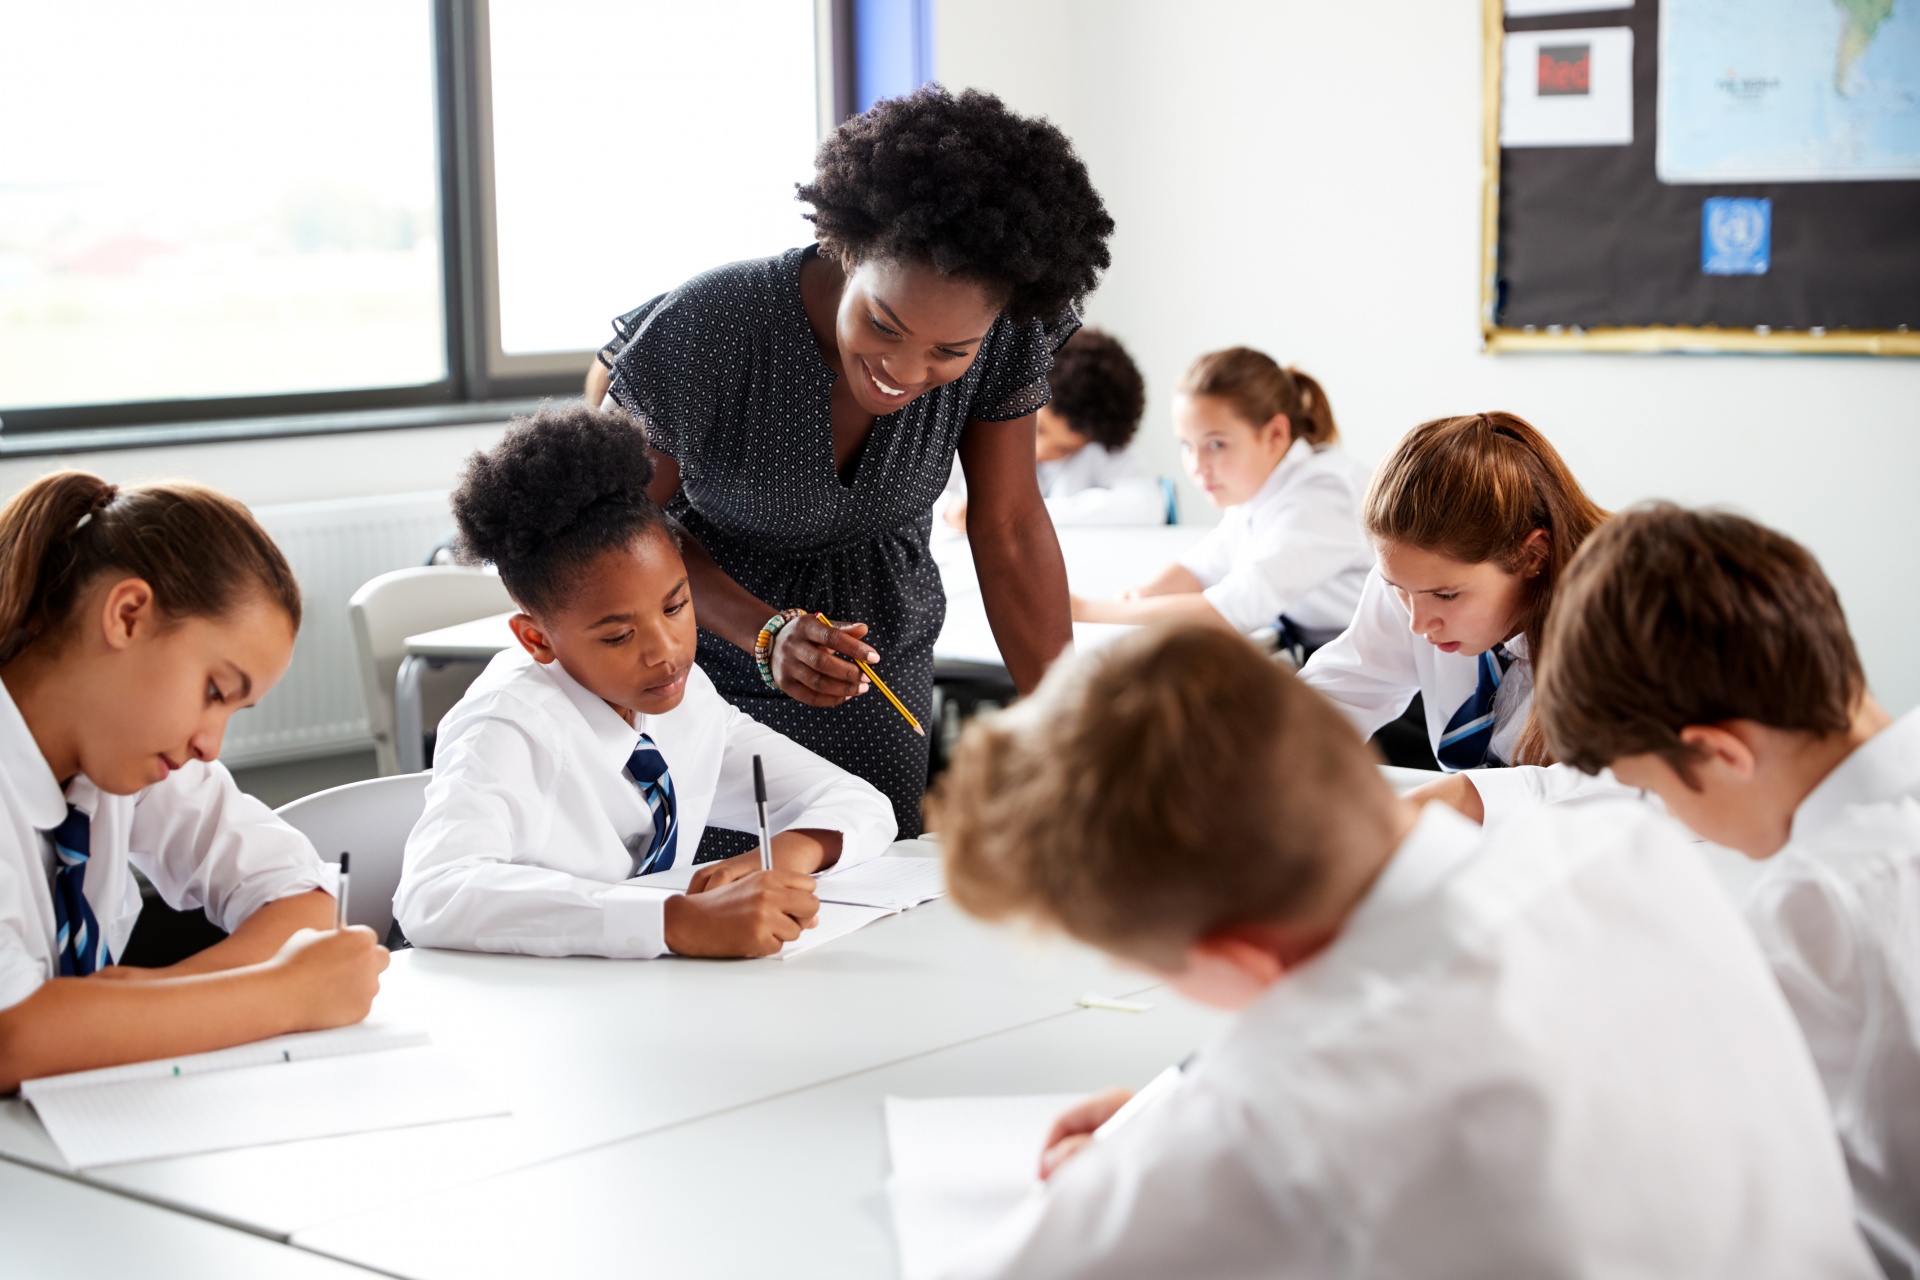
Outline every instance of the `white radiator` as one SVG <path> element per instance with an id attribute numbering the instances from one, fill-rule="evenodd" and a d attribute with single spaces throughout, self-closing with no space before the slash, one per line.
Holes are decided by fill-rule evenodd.
<path id="1" fill-rule="evenodd" d="M 453 535 L 445 490 L 385 496 L 259 507 L 253 512 L 284 552 L 300 584 L 304 600 L 304 618 L 289 669 L 280 683 L 255 707 L 234 715 L 220 756 L 230 767 L 329 755 L 373 746 L 347 620 L 347 600 L 365 581 L 390 570 L 423 564 L 432 550 Z"/>

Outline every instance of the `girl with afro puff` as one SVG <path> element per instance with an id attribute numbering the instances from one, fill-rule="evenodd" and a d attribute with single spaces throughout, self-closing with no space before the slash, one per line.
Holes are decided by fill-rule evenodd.
<path id="1" fill-rule="evenodd" d="M 928 543 L 933 511 L 957 453 L 968 483 L 970 541 L 990 622 L 1014 684 L 1028 691 L 1072 638 L 1064 565 L 1035 477 L 1035 413 L 1048 402 L 1052 356 L 1079 326 L 1078 310 L 1108 264 L 1112 221 L 1067 137 L 1045 120 L 1017 115 L 991 95 L 927 87 L 848 120 L 820 147 L 815 178 L 797 192 L 811 207 L 816 242 L 772 257 L 719 266 L 621 316 L 587 388 L 592 403 L 601 389 L 647 426 L 656 471 L 649 491 L 678 524 L 701 625 L 698 662 L 729 702 L 878 786 L 891 799 L 903 837 L 920 831 L 928 745 L 881 697 L 865 695 L 853 656 L 871 662 L 920 719 L 930 719 L 933 645 L 944 619 L 945 599 Z"/>

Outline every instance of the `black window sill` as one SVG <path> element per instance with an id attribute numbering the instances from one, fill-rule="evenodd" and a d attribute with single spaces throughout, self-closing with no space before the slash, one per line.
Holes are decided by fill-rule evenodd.
<path id="1" fill-rule="evenodd" d="M 535 412 L 543 401 L 539 397 L 457 404 L 357 410 L 217 420 L 42 430 L 10 434 L 0 431 L 0 459 L 196 444 L 218 443 L 500 422 L 513 416 Z"/>

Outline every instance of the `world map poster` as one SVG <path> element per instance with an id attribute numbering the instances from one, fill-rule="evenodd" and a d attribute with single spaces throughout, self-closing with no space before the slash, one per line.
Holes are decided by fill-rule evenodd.
<path id="1" fill-rule="evenodd" d="M 1660 4 L 1656 168 L 1660 181 L 1675 184 L 1920 179 L 1920 0 L 1663 0 Z"/>

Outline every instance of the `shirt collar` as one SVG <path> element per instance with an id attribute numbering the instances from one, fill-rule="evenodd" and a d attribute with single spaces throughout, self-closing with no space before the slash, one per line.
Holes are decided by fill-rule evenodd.
<path id="1" fill-rule="evenodd" d="M 1349 933 L 1426 897 L 1477 853 L 1483 833 L 1481 828 L 1446 804 L 1434 802 L 1423 805 L 1413 827 L 1396 849 L 1342 930 Z"/>
<path id="2" fill-rule="evenodd" d="M 9 691 L 0 682 L 0 776 L 4 776 L 7 786 L 18 796 L 29 823 L 37 830 L 50 831 L 59 826 L 67 817 L 67 800 Z"/>
<path id="3" fill-rule="evenodd" d="M 1293 442 L 1248 503 L 1251 507 L 1277 495 L 1307 463 L 1314 453 L 1312 445 L 1302 437 Z"/>
<path id="4" fill-rule="evenodd" d="M 1854 750 L 1813 789 L 1797 809 L 1790 824 L 1790 841 L 1797 841 L 1841 820 L 1852 807 L 1895 800 L 1914 793 L 1920 780 L 1920 709 L 1907 713 Z"/>
<path id="5" fill-rule="evenodd" d="M 581 714 L 603 757 L 617 770 L 625 767 L 645 729 L 648 717 L 639 715 L 639 727 L 632 726 L 603 699 L 585 688 L 556 660 L 541 668 L 567 696 Z"/>

